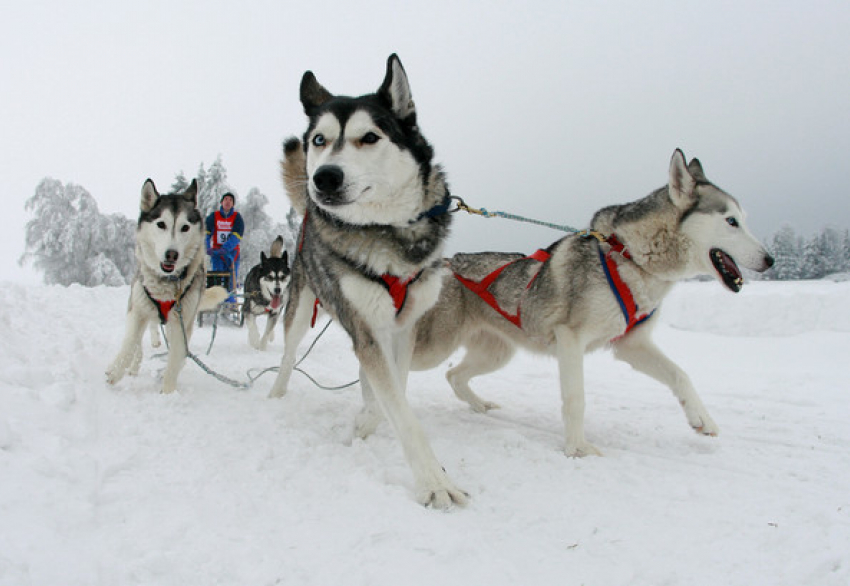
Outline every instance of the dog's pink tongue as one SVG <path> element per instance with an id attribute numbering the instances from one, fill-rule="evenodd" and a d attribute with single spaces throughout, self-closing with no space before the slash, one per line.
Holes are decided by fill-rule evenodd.
<path id="1" fill-rule="evenodd" d="M 281 304 L 281 296 L 279 295 L 273 295 L 271 301 L 271 308 L 273 309 L 277 309 Z"/>

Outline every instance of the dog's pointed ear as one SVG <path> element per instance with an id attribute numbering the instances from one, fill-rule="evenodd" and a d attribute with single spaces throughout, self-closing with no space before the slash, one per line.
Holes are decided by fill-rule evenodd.
<path id="1" fill-rule="evenodd" d="M 267 260 L 267 256 L 265 255 L 264 251 L 261 251 L 261 264 L 265 264 Z"/>
<path id="2" fill-rule="evenodd" d="M 306 71 L 303 76 L 300 87 L 300 99 L 306 115 L 311 117 L 317 109 L 332 98 L 332 94 L 319 83 L 312 71 Z"/>
<path id="3" fill-rule="evenodd" d="M 697 158 L 692 158 L 688 165 L 688 169 L 693 178 L 698 182 L 708 182 L 700 162 Z"/>
<path id="4" fill-rule="evenodd" d="M 677 149 L 673 154 L 670 165 L 668 190 L 671 201 L 679 208 L 685 209 L 691 206 L 695 199 L 696 194 L 695 191 L 696 182 L 686 165 L 685 156 L 681 150 Z"/>
<path id="5" fill-rule="evenodd" d="M 197 180 L 193 178 L 192 182 L 183 194 L 183 198 L 188 201 L 197 206 L 197 193 L 198 189 L 197 184 Z"/>
<path id="6" fill-rule="evenodd" d="M 148 212 L 152 210 L 160 196 L 156 189 L 153 181 L 149 178 L 143 184 L 141 193 L 140 208 L 142 212 Z"/>
<path id="7" fill-rule="evenodd" d="M 281 257 L 285 266 L 289 267 L 288 256 L 288 251 L 284 250 L 282 255 Z"/>
<path id="8" fill-rule="evenodd" d="M 407 76 L 399 58 L 395 53 L 388 58 L 385 78 L 377 93 L 379 97 L 386 101 L 399 120 L 406 120 L 411 116 L 415 116 L 415 108 Z"/>

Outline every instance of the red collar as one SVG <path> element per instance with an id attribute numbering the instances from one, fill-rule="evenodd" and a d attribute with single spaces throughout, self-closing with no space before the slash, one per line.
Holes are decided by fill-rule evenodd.
<path id="1" fill-rule="evenodd" d="M 521 329 L 522 328 L 521 317 L 521 306 L 517 307 L 516 314 L 511 314 L 504 310 L 498 303 L 493 294 L 489 291 L 489 287 L 494 283 L 503 270 L 518 261 L 531 259 L 541 263 L 541 267 L 552 256 L 547 250 L 539 250 L 531 255 L 510 262 L 496 269 L 480 281 L 475 281 L 466 278 L 455 272 L 454 275 L 464 286 L 477 295 L 498 313 L 510 322 Z M 530 287 L 539 273 L 539 269 L 534 275 L 526 286 L 526 290 Z"/>

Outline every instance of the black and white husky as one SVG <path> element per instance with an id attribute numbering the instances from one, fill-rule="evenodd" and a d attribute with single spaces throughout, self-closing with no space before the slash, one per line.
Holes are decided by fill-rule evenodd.
<path id="1" fill-rule="evenodd" d="M 388 58 L 385 79 L 376 93 L 353 98 L 333 95 L 319 84 L 311 71 L 303 75 L 299 95 L 309 122 L 302 146 L 296 138 L 286 142 L 285 179 L 290 156 L 297 158 L 286 186 L 295 208 L 305 216 L 293 264 L 288 301 L 284 316 L 285 352 L 270 396 L 279 397 L 286 394 L 298 344 L 308 329 L 318 303 L 349 333 L 360 364 L 362 392 L 381 406 L 399 438 L 414 475 L 417 500 L 442 509 L 466 501 L 466 494 L 453 484 L 435 456 L 421 426 L 406 399 L 405 390 L 411 357 L 414 324 L 437 300 L 445 272 L 442 251 L 449 228 L 449 192 L 441 168 L 432 162 L 433 149 L 419 131 L 407 76 L 397 55 Z"/>
<path id="2" fill-rule="evenodd" d="M 204 229 L 201 215 L 197 207 L 197 184 L 194 179 L 184 193 L 159 195 L 152 180 L 148 179 L 142 189 L 135 250 L 137 270 L 131 288 L 127 314 L 125 335 L 120 351 L 107 370 L 107 382 L 114 384 L 121 380 L 126 373 L 137 374 L 142 358 L 142 337 L 149 322 L 164 324 L 169 345 L 167 364 L 163 378 L 162 393 L 169 393 L 175 390 L 177 377 L 185 362 L 188 344 L 197 310 L 214 309 L 228 294 L 222 286 L 206 290 L 203 247 Z"/>
<path id="3" fill-rule="evenodd" d="M 290 272 L 287 253 L 284 249 L 283 237 L 279 236 L 271 244 L 269 256 L 261 251 L 261 262 L 250 270 L 244 282 L 244 291 L 245 299 L 241 309 L 247 325 L 249 344 L 256 349 L 265 350 L 269 342 L 274 341 L 274 328 L 283 309 L 283 298 L 288 287 Z M 256 323 L 256 318 L 263 315 L 267 317 L 265 330 L 261 339 Z"/>
<path id="4" fill-rule="evenodd" d="M 713 275 L 730 291 L 739 292 L 744 282 L 739 266 L 761 272 L 773 265 L 773 259 L 745 226 L 743 210 L 736 199 L 708 181 L 697 158 L 686 164 L 683 153 L 677 149 L 671 160 L 668 185 L 633 203 L 606 207 L 596 213 L 586 234 L 567 236 L 533 255 L 497 253 L 459 254 L 449 260 L 453 274 L 446 277 L 438 303 L 419 321 L 412 369 L 432 369 L 463 345 L 467 351 L 461 363 L 448 371 L 447 377 L 456 395 L 481 413 L 497 406 L 478 397 L 468 386 L 471 378 L 500 369 L 512 357 L 517 347 L 554 355 L 558 360 L 567 456 L 598 455 L 600 451 L 586 440 L 584 430 L 585 393 L 583 371 L 583 354 L 609 344 L 617 358 L 670 387 L 683 409 L 689 425 L 701 434 L 716 436 L 718 429 L 686 374 L 655 345 L 650 337 L 664 298 L 677 281 L 699 275 Z M 361 436 L 369 434 L 381 419 L 378 407 L 367 403 L 359 432 Z"/>

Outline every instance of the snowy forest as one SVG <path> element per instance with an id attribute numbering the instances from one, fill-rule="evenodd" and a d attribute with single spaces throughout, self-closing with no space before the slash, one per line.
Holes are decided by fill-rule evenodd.
<path id="1" fill-rule="evenodd" d="M 33 196 L 26 201 L 25 209 L 33 214 L 25 228 L 25 251 L 19 260 L 19 264 L 31 263 L 34 268 L 42 273 L 46 284 L 97 286 L 121 286 L 131 283 L 135 269 L 135 221 L 120 214 L 101 214 L 94 198 L 84 187 L 47 177 L 39 183 Z M 202 162 L 196 177 L 199 183 L 198 204 L 204 217 L 216 209 L 223 194 L 229 192 L 235 194 L 237 211 L 242 215 L 245 223 L 245 234 L 241 244 L 240 283 L 251 268 L 259 262 L 261 251 L 269 252 L 270 244 L 278 234 L 283 236 L 286 248 L 292 254 L 300 220 L 295 211 L 291 208 L 283 223 L 277 222 L 264 211 L 270 199 L 257 188 L 252 186 L 244 197 L 227 181 L 227 172 L 220 155 L 206 170 Z M 183 192 L 191 182 L 182 172 L 177 173 L 170 188 L 161 192 Z"/>
<path id="2" fill-rule="evenodd" d="M 25 208 L 33 214 L 25 230 L 26 248 L 20 259 L 21 264 L 31 262 L 34 268 L 42 272 L 46 284 L 96 286 L 100 285 L 117 286 L 129 284 L 135 271 L 134 243 L 135 221 L 120 214 L 102 214 L 91 194 L 84 187 L 46 177 L 38 185 L 33 196 L 26 201 Z M 251 268 L 259 262 L 261 251 L 267 251 L 276 235 L 283 235 L 287 250 L 292 254 L 300 220 L 292 208 L 282 223 L 277 222 L 264 211 L 270 200 L 258 189 L 253 186 L 243 198 L 227 180 L 227 172 L 220 155 L 207 169 L 201 164 L 197 174 L 199 189 L 199 207 L 205 216 L 216 209 L 222 195 L 227 192 L 236 194 L 236 208 L 245 220 L 245 234 L 241 246 L 240 283 Z M 838 273 L 850 273 L 850 231 L 827 227 L 808 238 L 797 234 L 791 226 L 785 225 L 765 243 L 777 262 L 764 274 L 749 273 L 748 278 L 766 280 L 804 280 L 819 279 Z M 169 192 L 184 191 L 190 182 L 181 170 L 176 176 Z"/>

